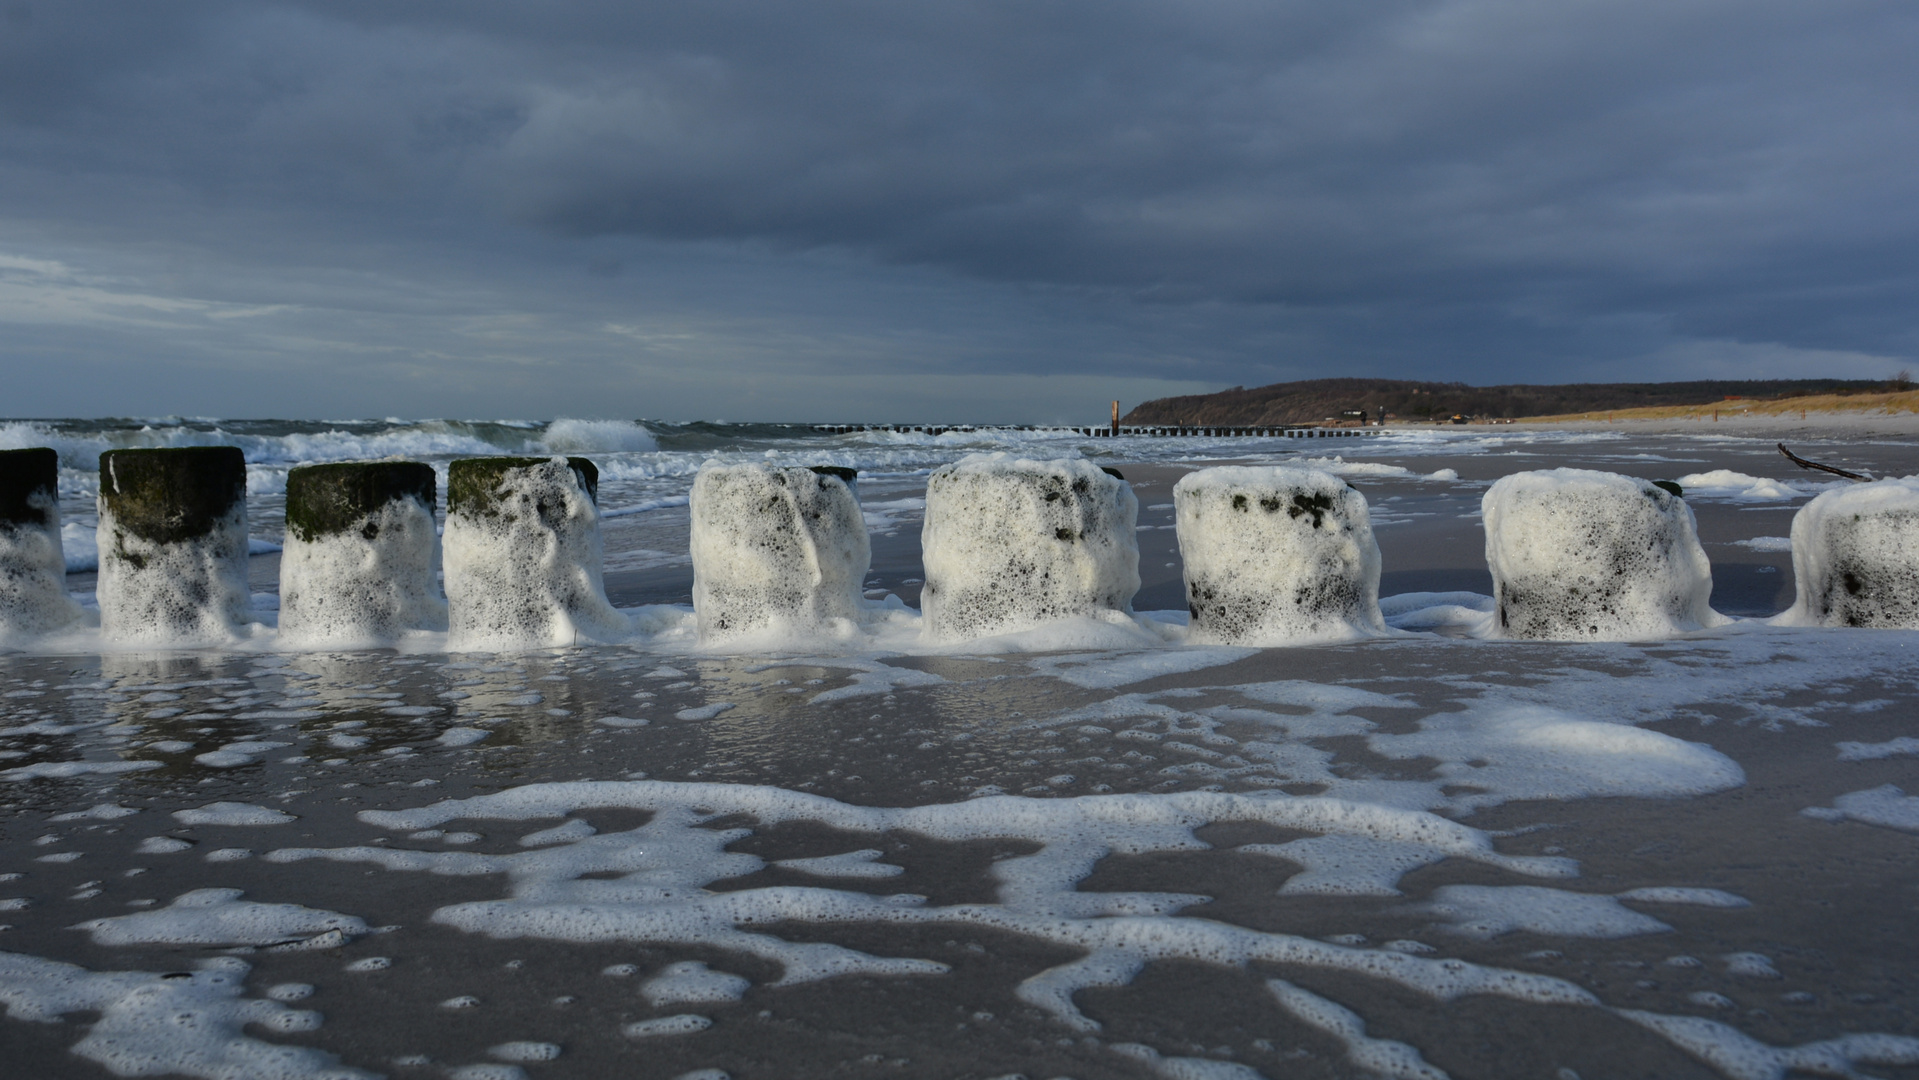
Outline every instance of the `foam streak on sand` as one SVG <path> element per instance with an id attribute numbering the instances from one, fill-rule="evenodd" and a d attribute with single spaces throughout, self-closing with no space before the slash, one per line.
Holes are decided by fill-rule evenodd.
<path id="1" fill-rule="evenodd" d="M 1465 857 L 1507 872 L 1561 879 L 1575 872 L 1568 859 L 1500 856 L 1485 833 L 1431 814 L 1328 799 L 1253 797 L 1204 792 L 1050 800 L 1004 797 L 909 808 L 862 807 L 776 787 L 631 781 L 539 784 L 407 810 L 361 812 L 364 823 L 385 830 L 425 830 L 456 820 L 537 821 L 609 809 L 649 811 L 651 822 L 625 833 L 575 829 L 558 846 L 498 857 L 377 847 L 277 850 L 267 857 L 274 864 L 326 860 L 437 874 L 506 876 L 508 897 L 443 906 L 433 921 L 488 937 L 704 946 L 752 955 L 780 965 L 779 987 L 847 974 L 937 976 L 945 964 L 872 954 L 817 940 L 792 941 L 757 927 L 773 924 L 947 924 L 989 928 L 1076 950 L 1081 958 L 1033 974 L 1016 989 L 1018 997 L 1080 1033 L 1103 1030 L 1073 1002 L 1078 990 L 1126 985 L 1153 961 L 1183 960 L 1234 967 L 1251 962 L 1339 972 L 1392 984 L 1437 1000 L 1484 994 L 1535 1004 L 1604 1008 L 1594 992 L 1560 978 L 1420 955 L 1412 948 L 1364 948 L 1227 924 L 1182 914 L 1207 897 L 1172 893 L 1082 892 L 1076 886 L 1103 857 L 1205 849 L 1193 830 L 1222 821 L 1256 821 L 1358 844 L 1428 847 L 1434 858 Z M 924 898 L 782 885 L 709 892 L 711 882 L 753 874 L 764 866 L 760 857 L 726 850 L 752 830 L 709 828 L 708 821 L 751 817 L 761 827 L 801 821 L 849 832 L 912 835 L 935 842 L 1022 839 L 1039 849 L 996 864 L 998 902 L 932 906 Z M 1670 927 L 1619 902 L 1739 907 L 1742 900 L 1710 889 L 1650 889 L 1612 897 L 1537 886 L 1451 886 L 1436 891 L 1426 906 L 1465 933 L 1485 937 L 1516 931 L 1602 937 L 1663 932 Z M 1879 1035 L 1869 1041 L 1776 1051 L 1728 1028 L 1702 1029 L 1688 1018 L 1633 1012 L 1634 1021 L 1716 1066 L 1762 1051 L 1774 1060 L 1886 1061 L 1919 1054 L 1919 1041 Z M 1342 1039 L 1354 1064 L 1392 1076 L 1440 1076 L 1407 1044 L 1366 1037 L 1362 1020 L 1345 1007 L 1279 979 L 1271 987 L 1285 1009 Z M 661 1002 L 738 999 L 746 980 L 685 963 L 648 987 Z M 848 865 L 871 866 L 877 848 L 837 857 Z M 668 1019 L 643 1022 L 629 1037 L 663 1034 Z M 838 873 L 838 862 L 816 859 L 819 872 Z"/>

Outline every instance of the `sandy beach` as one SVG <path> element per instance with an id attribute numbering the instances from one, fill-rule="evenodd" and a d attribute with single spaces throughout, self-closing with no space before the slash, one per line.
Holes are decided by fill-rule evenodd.
<path id="1" fill-rule="evenodd" d="M 1790 519 L 1825 482 L 1779 457 L 1774 435 L 1805 441 L 1807 457 L 1890 476 L 1919 471 L 1912 422 L 1822 418 L 1819 427 L 1589 425 L 1546 437 L 1521 425 L 1446 431 L 1446 441 L 1193 446 L 1185 459 L 1111 457 L 1139 496 L 1140 612 L 1184 608 L 1171 485 L 1205 464 L 1310 458 L 1366 495 L 1382 555 L 1382 595 L 1490 592 L 1478 500 L 1501 475 L 1564 466 L 1716 482 L 1687 491 L 1728 626 L 1662 641 L 1586 645 L 1482 640 L 1455 624 L 1344 644 L 1248 649 L 1094 641 L 1074 648 L 846 648 L 737 656 L 645 641 L 523 653 L 197 651 L 1 656 L 0 1036 L 19 1075 L 554 1077 L 1328 1077 L 1909 1075 L 1919 1060 L 1910 915 L 1919 851 L 1912 801 L 1917 632 L 1767 627 L 1793 598 Z M 607 573 L 608 594 L 624 609 L 684 603 L 691 587 L 684 508 L 609 520 L 607 556 L 661 551 L 656 563 Z M 861 481 L 875 553 L 867 594 L 917 605 L 923 472 Z M 256 589 L 272 585 L 274 555 L 253 559 Z"/>

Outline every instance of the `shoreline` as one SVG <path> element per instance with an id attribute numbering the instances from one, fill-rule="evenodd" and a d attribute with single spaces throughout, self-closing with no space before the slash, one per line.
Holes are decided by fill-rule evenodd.
<path id="1" fill-rule="evenodd" d="M 1621 416 L 1614 419 L 1517 418 L 1510 423 L 1493 424 L 1480 422 L 1465 425 L 1389 422 L 1384 431 L 1447 431 L 1512 428 L 1533 432 L 1559 430 L 1573 432 L 1617 431 L 1638 434 L 1724 435 L 1734 437 L 1919 436 L 1919 414 L 1876 411 L 1806 411 L 1804 416 L 1787 414 L 1723 413 L 1717 422 L 1708 416 L 1658 417 Z"/>

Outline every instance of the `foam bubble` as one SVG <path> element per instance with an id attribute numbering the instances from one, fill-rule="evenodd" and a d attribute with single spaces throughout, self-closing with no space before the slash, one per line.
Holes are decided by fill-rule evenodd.
<path id="1" fill-rule="evenodd" d="M 366 933 L 365 923 L 356 917 L 289 904 L 268 904 L 240 900 L 241 889 L 212 888 L 189 891 L 177 897 L 169 907 L 83 922 L 73 928 L 90 931 L 97 945 L 167 944 L 266 945 L 333 930 L 354 934 Z"/>
<path id="2" fill-rule="evenodd" d="M 227 956 L 200 961 L 193 973 L 93 972 L 74 965 L 0 951 L 0 998 L 13 1019 L 49 1023 L 68 1013 L 94 1011 L 100 1014 L 71 1052 L 122 1076 L 173 1074 L 213 1080 L 378 1080 L 374 1074 L 340 1065 L 333 1055 L 300 1046 L 261 1041 L 247 1034 L 249 1025 L 284 1034 L 315 1031 L 322 1023 L 319 1013 L 290 1009 L 277 1001 L 242 997 L 249 965 Z"/>
<path id="3" fill-rule="evenodd" d="M 282 811 L 253 804 L 234 802 L 214 802 L 198 808 L 175 811 L 171 816 L 185 825 L 194 826 L 206 825 L 219 826 L 259 826 L 285 824 L 297 820 L 296 816 Z"/>
<path id="4" fill-rule="evenodd" d="M 451 611 L 447 646 L 450 651 L 495 651 L 571 645 L 581 640 L 619 641 L 631 633 L 630 621 L 607 602 L 601 577 L 602 545 L 595 499 L 564 457 L 506 470 L 481 507 L 450 505 L 444 538 L 445 585 Z"/>
<path id="5" fill-rule="evenodd" d="M 1411 912 L 1434 916 L 1452 932 L 1473 938 L 1487 939 L 1517 931 L 1563 936 L 1610 939 L 1671 931 L 1670 925 L 1622 906 L 1614 896 L 1580 893 L 1540 886 L 1499 886 L 1449 885 L 1436 888 L 1427 902 L 1410 907 Z"/>
<path id="6" fill-rule="evenodd" d="M 150 541 L 119 525 L 103 497 L 99 509 L 102 558 L 96 588 L 100 606 L 102 637 L 108 641 L 162 646 L 227 645 L 241 636 L 250 616 L 250 591 L 246 583 L 249 543 L 245 502 L 240 499 L 203 537 L 166 543 Z"/>
<path id="7" fill-rule="evenodd" d="M 870 563 L 870 544 L 854 488 L 843 478 L 806 469 L 744 464 L 702 468 L 692 488 L 690 545 L 694 569 L 693 599 L 702 642 L 750 637 L 812 641 L 821 637 L 850 637 L 864 616 L 861 585 Z"/>
<path id="8" fill-rule="evenodd" d="M 1328 472 L 1288 467 L 1220 467 L 1188 473 L 1174 488 L 1179 540 L 1192 619 L 1189 640 L 1198 643 L 1270 646 L 1320 640 L 1348 640 L 1386 632 L 1378 606 L 1380 558 L 1364 496 Z"/>
<path id="9" fill-rule="evenodd" d="M 514 1062 L 539 1062 L 555 1060 L 561 1055 L 562 1049 L 560 1045 L 548 1042 L 524 1041 L 514 1041 L 494 1045 L 487 1050 L 490 1055 L 503 1061 Z"/>
<path id="10" fill-rule="evenodd" d="M 711 970 L 701 961 L 685 961 L 668 965 L 660 974 L 642 984 L 640 993 L 655 1007 L 685 1004 L 705 1004 L 739 1001 L 751 985 L 749 980 L 729 973 Z"/>
<path id="11" fill-rule="evenodd" d="M 1053 620 L 1127 612 L 1140 585 L 1135 532 L 1138 504 L 1130 486 L 1082 460 L 1033 461 L 1001 453 L 969 456 L 935 471 L 929 478 L 922 541 L 925 581 L 922 591 L 925 636 L 932 641 L 965 639 L 1031 629 Z"/>
<path id="12" fill-rule="evenodd" d="M 1807 493 L 1799 487 L 1775 479 L 1758 477 L 1724 469 L 1701 473 L 1687 474 L 1677 480 L 1689 498 L 1722 499 L 1741 502 L 1774 502 L 1802 497 Z"/>
<path id="13" fill-rule="evenodd" d="M 24 499 L 29 518 L 37 511 L 42 520 L 0 521 L 0 643 L 30 639 L 73 625 L 83 618 L 82 608 L 68 596 L 64 583 L 69 563 L 63 552 L 63 530 L 58 503 L 51 489 L 36 490 Z"/>
<path id="14" fill-rule="evenodd" d="M 1800 811 L 1805 816 L 1835 821 L 1848 819 L 1912 832 L 1919 832 L 1919 797 L 1906 796 L 1899 786 L 1888 784 L 1877 788 L 1844 794 L 1835 799 L 1832 808 L 1814 807 Z"/>
<path id="15" fill-rule="evenodd" d="M 1796 594 L 1795 604 L 1773 621 L 1778 625 L 1919 628 L 1919 477 L 1855 484 L 1825 492 L 1797 511 L 1791 528 Z"/>
<path id="16" fill-rule="evenodd" d="M 621 1029 L 621 1033 L 628 1038 L 637 1039 L 692 1034 L 706 1029 L 712 1025 L 712 1021 L 706 1017 L 693 1014 L 681 1014 L 625 1024 Z"/>
<path id="17" fill-rule="evenodd" d="M 1615 474 L 1574 469 L 1516 473 L 1498 480 L 1482 497 L 1487 559 L 1494 581 L 1498 633 L 1515 638 L 1582 640 L 1639 640 L 1663 638 L 1728 622 L 1708 606 L 1712 588 L 1710 565 L 1698 541 L 1692 512 L 1683 500 L 1648 482 Z"/>
<path id="18" fill-rule="evenodd" d="M 280 567 L 280 643 L 291 648 L 377 647 L 391 644 L 408 630 L 446 630 L 449 615 L 437 581 L 440 562 L 439 540 L 431 507 L 412 497 L 393 498 L 353 527 L 307 538 L 290 529 Z"/>

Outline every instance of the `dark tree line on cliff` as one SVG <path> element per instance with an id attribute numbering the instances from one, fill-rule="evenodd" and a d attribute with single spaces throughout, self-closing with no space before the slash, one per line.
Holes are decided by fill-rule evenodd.
<path id="1" fill-rule="evenodd" d="M 1403 419 L 1447 418 L 1456 413 L 1485 418 L 1512 418 L 1660 406 L 1708 404 L 1728 397 L 1777 398 L 1818 394 L 1879 392 L 1892 387 L 1883 381 L 1821 379 L 1599 384 L 1472 386 L 1460 383 L 1354 378 L 1332 378 L 1275 384 L 1251 389 L 1236 388 L 1212 394 L 1163 398 L 1141 403 L 1122 418 L 1124 424 L 1257 425 L 1322 421 L 1348 409 L 1365 409 L 1371 418 L 1387 412 Z"/>

